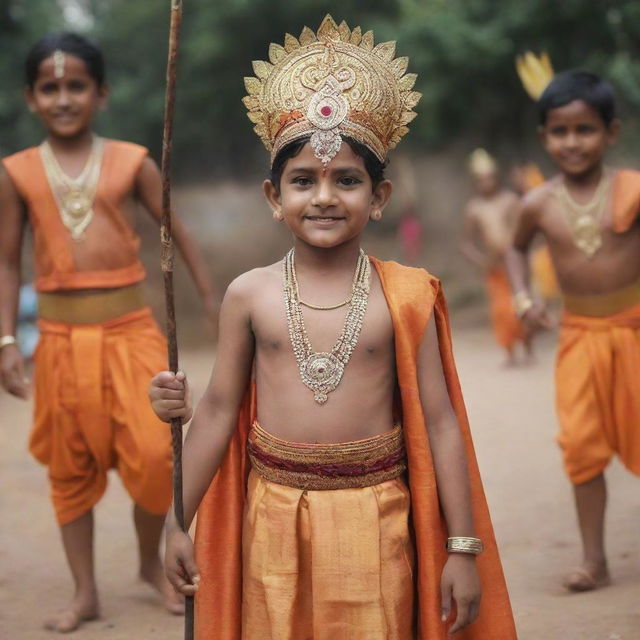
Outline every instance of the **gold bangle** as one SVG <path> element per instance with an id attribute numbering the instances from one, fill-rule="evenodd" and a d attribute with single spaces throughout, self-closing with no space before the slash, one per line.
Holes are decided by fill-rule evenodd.
<path id="1" fill-rule="evenodd" d="M 17 344 L 17 341 L 14 335 L 5 335 L 1 337 L 0 338 L 0 349 L 1 349 L 6 346 L 13 345 Z"/>
<path id="2" fill-rule="evenodd" d="M 514 294 L 513 299 L 514 308 L 516 315 L 521 319 L 534 305 L 533 299 L 531 297 L 528 292 L 523 290 L 518 292 Z"/>
<path id="3" fill-rule="evenodd" d="M 447 552 L 452 553 L 463 553 L 477 555 L 483 551 L 484 547 L 482 542 L 479 538 L 471 537 L 450 537 L 447 539 L 446 548 Z"/>

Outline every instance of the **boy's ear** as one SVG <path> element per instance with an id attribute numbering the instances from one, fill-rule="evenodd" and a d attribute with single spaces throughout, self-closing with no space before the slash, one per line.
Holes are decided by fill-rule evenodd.
<path id="1" fill-rule="evenodd" d="M 391 181 L 385 179 L 378 184 L 373 190 L 371 204 L 373 210 L 379 212 L 378 220 L 381 216 L 384 209 L 388 203 L 392 194 L 393 188 Z"/>
<path id="2" fill-rule="evenodd" d="M 98 87 L 99 107 L 102 110 L 107 109 L 108 101 L 110 93 L 110 86 L 106 83 L 105 83 Z"/>
<path id="3" fill-rule="evenodd" d="M 546 138 L 544 125 L 538 125 L 537 130 L 538 139 L 542 145 L 542 146 L 546 147 L 546 142 L 545 138 Z"/>
<path id="4" fill-rule="evenodd" d="M 608 125 L 609 145 L 614 146 L 618 141 L 622 126 L 622 124 L 620 120 L 616 118 Z"/>
<path id="5" fill-rule="evenodd" d="M 28 108 L 32 113 L 36 111 L 36 107 L 34 99 L 33 91 L 31 87 L 27 85 L 24 89 L 24 95 Z"/>
<path id="6" fill-rule="evenodd" d="M 276 187 L 268 178 L 263 183 L 263 193 L 273 213 L 274 219 L 278 220 L 282 220 L 281 207 L 282 209 L 280 192 Z"/>

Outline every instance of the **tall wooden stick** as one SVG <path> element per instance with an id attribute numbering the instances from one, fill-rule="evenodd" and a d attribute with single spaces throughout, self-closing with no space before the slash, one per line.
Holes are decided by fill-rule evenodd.
<path id="1" fill-rule="evenodd" d="M 171 14 L 167 70 L 161 174 L 162 172 L 161 267 L 163 272 L 167 321 L 168 353 L 169 369 L 174 372 L 178 371 L 178 351 L 176 329 L 173 278 L 174 255 L 172 235 L 171 212 L 171 157 L 176 88 L 177 62 L 182 14 L 182 0 L 171 0 Z M 173 482 L 174 510 L 176 521 L 181 529 L 185 530 L 182 481 L 182 424 L 180 419 L 172 419 L 171 426 L 173 457 Z M 187 597 L 185 604 L 185 640 L 194 640 L 194 597 Z"/>

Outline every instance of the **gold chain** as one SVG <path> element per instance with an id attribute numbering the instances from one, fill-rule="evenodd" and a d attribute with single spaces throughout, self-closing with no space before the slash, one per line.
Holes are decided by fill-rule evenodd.
<path id="1" fill-rule="evenodd" d="M 103 157 L 104 143 L 102 138 L 94 137 L 89 157 L 80 175 L 75 178 L 69 177 L 62 169 L 48 141 L 44 142 L 40 148 L 41 156 L 46 175 L 60 214 L 63 223 L 75 241 L 81 241 L 87 228 L 93 217 L 93 206 L 99 180 Z"/>
<path id="2" fill-rule="evenodd" d="M 348 302 L 338 306 L 349 305 L 343 329 L 333 349 L 329 352 L 314 352 L 307 333 L 302 312 L 298 283 L 295 268 L 295 254 L 292 248 L 283 260 L 283 281 L 285 297 L 285 306 L 290 338 L 302 380 L 314 393 L 314 400 L 319 404 L 323 404 L 327 401 L 329 393 L 335 390 L 340 383 L 346 366 L 358 341 L 365 315 L 370 291 L 370 277 L 371 269 L 368 257 L 361 249 L 354 276 L 352 294 Z"/>
<path id="3" fill-rule="evenodd" d="M 573 238 L 575 246 L 586 254 L 590 259 L 602 247 L 602 236 L 600 226 L 601 218 L 609 200 L 610 184 L 611 182 L 609 172 L 605 169 L 593 196 L 589 202 L 584 204 L 576 202 L 569 192 L 564 182 L 560 182 L 557 192 L 567 219 Z"/>

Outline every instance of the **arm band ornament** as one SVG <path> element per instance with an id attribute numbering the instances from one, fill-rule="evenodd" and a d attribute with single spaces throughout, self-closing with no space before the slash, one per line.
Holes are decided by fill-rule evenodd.
<path id="1" fill-rule="evenodd" d="M 516 315 L 521 319 L 534 305 L 533 300 L 527 291 L 519 291 L 514 295 L 513 300 Z"/>
<path id="2" fill-rule="evenodd" d="M 17 341 L 14 335 L 6 335 L 1 337 L 0 338 L 0 349 L 1 349 L 6 346 L 17 344 Z"/>
<path id="3" fill-rule="evenodd" d="M 482 542 L 479 538 L 471 537 L 450 537 L 447 539 L 446 548 L 447 552 L 452 553 L 463 553 L 477 555 L 483 551 L 484 547 Z"/>

